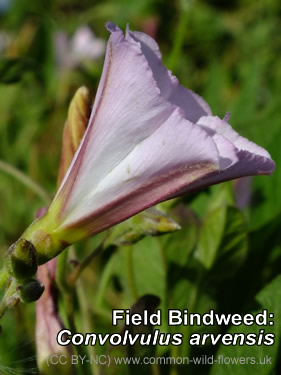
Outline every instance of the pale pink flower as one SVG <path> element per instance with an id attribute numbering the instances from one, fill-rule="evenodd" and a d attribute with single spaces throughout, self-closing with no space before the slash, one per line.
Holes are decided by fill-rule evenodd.
<path id="1" fill-rule="evenodd" d="M 55 33 L 54 37 L 55 53 L 57 62 L 60 68 L 64 69 L 67 68 L 74 68 L 80 65 L 83 61 L 90 60 L 95 60 L 99 58 L 104 55 L 106 44 L 104 40 L 95 36 L 95 35 L 89 27 L 84 25 L 77 29 L 72 38 L 70 39 L 64 31 L 59 31 Z"/>
<path id="2" fill-rule="evenodd" d="M 77 63 L 83 59 L 87 59 L 94 60 L 104 55 L 106 44 L 104 40 L 100 38 L 96 37 L 89 27 L 84 25 L 79 28 L 75 33 L 73 37 L 70 42 L 70 48 L 73 61 Z"/>
<path id="3" fill-rule="evenodd" d="M 57 240 L 71 243 L 104 230 L 159 202 L 224 181 L 250 175 L 269 174 L 274 170 L 274 163 L 267 151 L 239 135 L 227 122 L 228 118 L 222 119 L 213 115 L 207 103 L 196 94 L 180 85 L 175 77 L 163 66 L 158 46 L 152 38 L 143 33 L 127 30 L 125 37 L 121 30 L 112 23 L 108 23 L 107 28 L 112 33 L 108 42 L 103 72 L 87 129 L 79 147 L 55 197 L 42 223 Z"/>

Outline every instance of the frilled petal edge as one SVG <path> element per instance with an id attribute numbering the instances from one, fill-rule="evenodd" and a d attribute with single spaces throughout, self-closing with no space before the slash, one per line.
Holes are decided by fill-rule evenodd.
<path id="1" fill-rule="evenodd" d="M 211 110 L 208 104 L 199 95 L 188 89 L 187 89 L 180 85 L 178 79 L 163 65 L 161 53 L 157 44 L 149 35 L 141 32 L 133 32 L 127 26 L 126 35 L 126 39 L 129 41 L 136 41 L 140 44 L 141 50 L 147 60 L 156 82 L 163 96 L 170 102 L 174 104 L 182 110 L 185 118 L 192 122 L 196 122 L 201 117 L 205 115 L 211 115 Z"/>
<path id="2" fill-rule="evenodd" d="M 170 198 L 173 198 L 179 194 L 183 194 L 201 189 L 210 185 L 215 184 L 233 179 L 254 175 L 268 175 L 272 174 L 275 168 L 275 164 L 270 155 L 266 150 L 245 138 L 241 136 L 231 127 L 229 123 L 216 116 L 204 116 L 198 120 L 197 125 L 203 129 L 214 139 L 220 154 L 220 170 L 210 174 L 182 189 L 175 195 L 171 195 Z"/>

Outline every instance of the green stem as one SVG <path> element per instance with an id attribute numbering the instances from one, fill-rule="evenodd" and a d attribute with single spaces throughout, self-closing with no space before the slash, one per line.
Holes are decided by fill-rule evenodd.
<path id="1" fill-rule="evenodd" d="M 134 273 L 133 266 L 133 258 L 132 254 L 133 250 L 132 246 L 128 246 L 126 249 L 126 261 L 128 277 L 128 285 L 133 298 L 136 301 L 138 298 L 138 294 L 137 289 L 135 283 Z"/>
<path id="2" fill-rule="evenodd" d="M 196 283 L 194 288 L 191 294 L 188 305 L 188 311 L 192 313 L 193 313 L 196 307 L 198 300 L 198 298 L 201 287 L 202 279 L 203 281 L 204 271 L 199 269 L 198 273 Z M 192 328 L 188 325 L 184 326 L 183 331 L 184 340 L 181 348 L 182 356 L 189 356 L 190 352 L 189 337 L 191 329 Z"/>
<path id="3" fill-rule="evenodd" d="M 75 311 L 74 306 L 76 305 L 74 304 L 76 289 L 70 288 L 67 282 L 68 263 L 67 262 L 68 256 L 71 254 L 75 259 L 75 249 L 72 245 L 68 250 L 61 253 L 58 257 L 56 265 L 56 278 L 57 284 L 61 292 L 63 298 L 66 315 L 67 315 L 68 325 L 71 331 L 76 332 L 75 318 L 74 315 Z"/>
<path id="4" fill-rule="evenodd" d="M 157 363 L 153 363 L 155 364 L 152 364 L 152 375 L 161 375 L 159 365 Z"/>
<path id="5" fill-rule="evenodd" d="M 91 314 L 89 310 L 88 298 L 84 288 L 81 280 L 78 280 L 77 285 L 77 294 L 78 296 L 81 309 L 82 320 L 83 328 L 83 332 L 94 332 L 93 321 Z M 96 351 L 95 346 L 89 345 L 88 344 L 87 348 L 87 352 L 90 357 L 95 358 L 96 354 Z M 91 368 L 91 371 L 92 375 L 98 375 L 100 374 L 100 370 L 98 364 L 97 364 L 93 361 Z"/>
<path id="6" fill-rule="evenodd" d="M 69 253 L 71 250 L 71 248 L 69 248 L 67 252 L 67 250 L 62 252 L 57 258 L 56 269 L 56 281 L 59 287 L 59 288 L 63 290 L 68 289 L 68 285 L 66 280 L 67 278 L 67 261 Z"/>
<path id="7" fill-rule="evenodd" d="M 168 60 L 168 64 L 167 64 L 170 70 L 174 71 L 176 68 L 179 61 L 179 59 L 186 34 L 187 25 L 188 19 L 188 12 L 190 4 L 193 0 L 181 0 L 180 3 L 180 7 L 179 11 L 180 13 L 180 17 L 176 31 L 174 39 L 174 42 L 173 47 Z"/>
<path id="8" fill-rule="evenodd" d="M 4 300 L 3 299 L 0 303 L 0 319 L 2 318 L 5 313 L 7 309 L 7 306 Z"/>
<path id="9" fill-rule="evenodd" d="M 173 358 L 177 358 L 179 355 L 179 347 L 177 346 L 172 346 L 171 351 L 171 357 Z M 173 366 L 171 368 L 170 375 L 178 375 L 177 367 Z"/>
<path id="10" fill-rule="evenodd" d="M 5 285 L 10 276 L 6 268 L 7 267 L 3 267 L 0 271 L 0 289 L 2 289 Z"/>
<path id="11" fill-rule="evenodd" d="M 34 181 L 29 177 L 19 170 L 13 166 L 1 160 L 0 161 L 0 170 L 8 174 L 16 179 L 35 193 L 44 201 L 48 204 L 49 204 L 51 200 L 49 195 L 39 184 Z"/>
<path id="12" fill-rule="evenodd" d="M 0 303 L 0 319 L 2 318 L 8 308 L 10 308 L 16 306 L 19 301 L 19 297 L 15 296 L 15 298 L 12 298 L 16 292 L 17 281 L 14 279 L 13 279 L 10 284 L 4 295 L 4 296 L 1 302 Z"/>
<path id="13" fill-rule="evenodd" d="M 87 257 L 83 259 L 81 263 L 75 268 L 69 276 L 68 279 L 68 285 L 70 286 L 74 285 L 76 281 L 85 268 L 89 265 L 91 261 L 103 251 L 104 247 L 104 242 L 102 242 L 99 246 L 92 251 Z"/>
<path id="14" fill-rule="evenodd" d="M 110 258 L 104 268 L 103 271 L 100 281 L 96 296 L 96 306 L 99 310 L 102 309 L 104 296 L 105 296 L 106 289 L 110 281 L 112 276 L 115 263 L 115 253 L 114 256 L 110 257 Z M 111 314 L 110 317 L 111 319 Z"/>

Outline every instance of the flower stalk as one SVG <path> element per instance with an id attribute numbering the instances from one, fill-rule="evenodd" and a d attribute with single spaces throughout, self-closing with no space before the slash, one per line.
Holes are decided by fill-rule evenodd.
<path id="1" fill-rule="evenodd" d="M 97 246 L 94 250 L 77 265 L 68 277 L 67 282 L 67 283 L 69 287 L 73 286 L 83 271 L 93 260 L 95 258 L 99 255 L 101 254 L 104 249 L 104 242 L 101 243 L 101 244 Z"/>

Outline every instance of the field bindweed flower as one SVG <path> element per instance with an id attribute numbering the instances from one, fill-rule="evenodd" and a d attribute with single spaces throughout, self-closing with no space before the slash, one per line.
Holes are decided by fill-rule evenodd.
<path id="1" fill-rule="evenodd" d="M 160 202 L 224 181 L 250 175 L 269 174 L 274 171 L 274 163 L 267 151 L 239 135 L 228 123 L 228 118 L 221 119 L 213 115 L 207 103 L 196 94 L 180 85 L 175 77 L 162 64 L 160 51 L 155 41 L 146 34 L 127 30 L 125 35 L 111 22 L 106 25 L 111 34 L 108 42 L 103 72 L 87 129 L 70 166 L 47 213 L 28 228 L 22 237 L 32 242 L 42 263 L 54 257 L 70 244 L 100 232 Z"/>
<path id="2" fill-rule="evenodd" d="M 54 46 L 56 59 L 59 67 L 63 70 L 70 68 L 74 68 L 81 65 L 85 61 L 91 61 L 96 60 L 100 58 L 104 55 L 106 43 L 103 39 L 97 38 L 90 28 L 86 24 L 77 29 L 72 38 L 70 39 L 65 32 L 61 31 L 56 32 L 54 36 Z"/>

